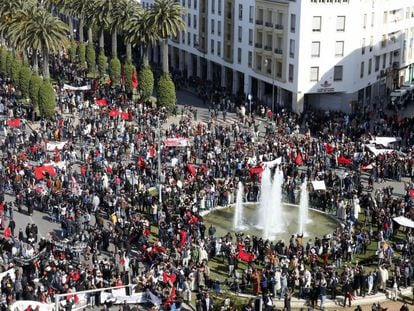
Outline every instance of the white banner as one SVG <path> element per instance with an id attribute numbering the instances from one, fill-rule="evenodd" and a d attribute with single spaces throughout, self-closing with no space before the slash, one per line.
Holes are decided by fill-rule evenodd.
<path id="1" fill-rule="evenodd" d="M 78 87 L 69 85 L 68 84 L 64 84 L 63 89 L 64 90 L 80 91 L 84 91 L 89 90 L 91 89 L 91 85 L 86 85 Z"/>
<path id="2" fill-rule="evenodd" d="M 59 150 L 63 149 L 63 148 L 67 142 L 66 141 L 64 142 L 48 142 L 46 146 L 47 146 L 47 151 L 54 151 L 56 147 Z"/>
<path id="3" fill-rule="evenodd" d="M 276 159 L 271 161 L 265 162 L 263 162 L 264 166 L 269 167 L 267 168 L 272 168 L 277 165 L 280 165 L 282 161 L 282 157 L 280 157 Z"/>
<path id="4" fill-rule="evenodd" d="M 375 137 L 375 139 L 370 141 L 371 144 L 376 144 L 381 145 L 385 147 L 391 147 L 390 145 L 396 142 L 402 141 L 400 137 Z"/>
<path id="5" fill-rule="evenodd" d="M 323 181 L 318 181 L 314 180 L 316 181 L 312 181 L 312 185 L 315 191 L 316 190 L 326 190 L 326 186 L 324 181 L 322 180 Z"/>
<path id="6" fill-rule="evenodd" d="M 167 138 L 163 140 L 165 147 L 185 147 L 189 146 L 189 142 L 187 138 L 182 138 L 182 137 L 180 138 Z"/>

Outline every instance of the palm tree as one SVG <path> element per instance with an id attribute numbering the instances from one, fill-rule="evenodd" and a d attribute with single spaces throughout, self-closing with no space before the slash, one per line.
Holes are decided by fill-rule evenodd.
<path id="1" fill-rule="evenodd" d="M 85 16 L 88 22 L 92 25 L 97 25 L 99 28 L 99 47 L 102 52 L 104 48 L 104 32 L 105 28 L 109 28 L 111 24 L 111 18 L 112 4 L 112 0 L 87 0 L 87 9 L 85 13 Z"/>
<path id="2" fill-rule="evenodd" d="M 25 5 L 30 3 L 30 1 L 20 0 L 11 1 L 7 0 L 0 0 L 0 29 L 1 43 L 4 44 L 4 39 L 5 39 L 9 36 L 8 31 L 9 31 L 9 27 L 13 18 L 16 16 L 16 12 L 23 8 Z"/>
<path id="3" fill-rule="evenodd" d="M 120 0 L 114 3 L 112 14 L 112 25 L 113 33 L 115 30 L 115 37 L 112 38 L 115 39 L 115 42 L 112 42 L 113 56 L 114 58 L 116 55 L 116 50 L 117 46 L 116 39 L 116 33 L 117 29 L 123 31 L 124 33 L 128 26 L 128 22 L 134 14 L 134 12 L 140 8 L 136 3 L 131 0 Z M 126 46 L 127 62 L 131 62 L 132 58 L 131 43 L 126 42 Z"/>
<path id="4" fill-rule="evenodd" d="M 70 15 L 77 18 L 79 21 L 79 39 L 80 43 L 84 43 L 84 32 L 85 16 L 87 8 L 87 2 L 85 1 L 73 0 L 66 0 L 65 4 L 66 10 L 68 13 Z"/>
<path id="5" fill-rule="evenodd" d="M 168 38 L 172 36 L 176 36 L 180 31 L 185 29 L 186 27 L 184 20 L 183 21 L 184 10 L 180 3 L 173 0 L 155 0 L 154 7 L 150 10 L 149 21 L 149 25 L 154 25 L 161 40 L 163 56 L 162 64 L 162 68 L 164 73 L 168 73 L 169 69 L 168 62 Z"/>
<path id="6" fill-rule="evenodd" d="M 55 53 L 61 48 L 67 47 L 69 43 L 66 35 L 68 31 L 68 26 L 58 18 L 51 15 L 49 12 L 42 8 L 38 7 L 31 7 L 31 18 L 27 19 L 22 19 L 16 21 L 16 25 L 12 27 L 14 33 L 20 32 L 21 34 L 19 38 L 21 45 L 25 47 L 31 47 L 34 53 L 37 51 L 41 51 L 43 60 L 43 75 L 46 80 L 50 77 L 49 70 L 49 53 Z"/>
<path id="7" fill-rule="evenodd" d="M 125 28 L 126 34 L 126 39 L 128 43 L 135 47 L 137 46 L 141 46 L 143 51 L 143 67 L 148 67 L 149 65 L 148 53 L 149 49 L 155 42 L 159 40 L 158 32 L 156 32 L 155 25 L 151 24 L 149 18 L 150 13 L 148 10 L 137 7 L 128 21 Z"/>

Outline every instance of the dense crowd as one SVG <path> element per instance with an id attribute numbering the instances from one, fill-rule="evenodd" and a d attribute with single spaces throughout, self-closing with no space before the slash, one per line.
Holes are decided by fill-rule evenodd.
<path id="1" fill-rule="evenodd" d="M 262 296 L 265 311 L 273 309 L 273 300 L 283 299 L 288 311 L 292 295 L 305 299 L 309 306 L 323 308 L 327 297 L 335 300 L 338 295 L 344 296 L 343 304 L 350 304 L 354 296 L 364 296 L 387 290 L 394 299 L 400 289 L 411 285 L 413 277 L 412 257 L 414 250 L 414 236 L 411 230 L 400 226 L 391 219 L 397 216 L 412 218 L 414 179 L 413 159 L 414 119 L 384 115 L 346 115 L 342 113 L 308 111 L 299 117 L 288 111 L 274 113 L 259 105 L 250 116 L 245 108 L 218 93 L 207 100 L 211 117 L 207 120 L 198 120 L 196 107 L 185 107 L 174 112 L 176 116 L 169 118 L 166 110 L 145 102 L 131 100 L 120 90 L 101 85 L 90 92 L 83 93 L 66 90 L 56 85 L 58 108 L 54 119 L 28 124 L 27 110 L 16 101 L 16 92 L 9 79 L 0 79 L 0 112 L 7 117 L 0 125 L 2 131 L 0 181 L 1 202 L 0 215 L 4 236 L 0 242 L 2 271 L 15 270 L 14 275 L 4 275 L 1 280 L 1 307 L 6 310 L 15 300 L 34 300 L 51 303 L 55 294 L 133 284 L 135 293 L 149 291 L 162 300 L 160 308 L 175 310 L 185 301 L 196 300 L 196 310 L 211 310 L 218 304 L 209 296 L 227 286 L 233 291 Z M 309 184 L 311 205 L 338 217 L 344 224 L 331 234 L 303 242 L 301 235 L 293 235 L 289 241 L 270 241 L 233 232 L 220 237 L 213 226 L 205 223 L 201 212 L 234 203 L 239 180 L 245 185 L 245 201 L 257 201 L 260 194 L 260 173 L 255 169 L 280 158 L 284 177 L 283 192 L 286 201 L 297 203 L 300 186 L 304 180 L 324 180 L 327 191 L 315 190 Z M 45 213 L 51 221 L 60 223 L 60 230 L 39 237 L 37 224 L 15 224 L 15 213 L 33 214 L 35 210 Z M 366 144 L 377 136 L 402 137 L 392 153 L 373 154 Z M 395 196 L 391 187 L 383 187 L 372 193 L 373 184 L 389 180 L 402 181 L 406 180 L 404 197 Z M 225 263 L 227 277 L 219 280 L 211 270 L 211 261 Z M 100 292 L 87 295 L 89 305 L 102 305 Z M 78 301 L 76 294 L 65 297 L 65 308 L 69 309 Z M 167 138 L 182 139 L 187 143 L 175 147 L 165 144 Z M 62 80 L 71 77 L 73 69 L 62 64 Z M 237 111 L 237 122 L 222 121 L 231 110 Z M 21 127 L 10 127 L 7 120 L 22 118 Z M 251 255 L 246 263 L 240 253 Z M 365 259 L 358 262 L 354 257 L 363 254 Z M 345 177 L 338 174 L 338 167 L 346 172 Z M 248 303 L 243 310 L 252 310 L 253 306 Z"/>

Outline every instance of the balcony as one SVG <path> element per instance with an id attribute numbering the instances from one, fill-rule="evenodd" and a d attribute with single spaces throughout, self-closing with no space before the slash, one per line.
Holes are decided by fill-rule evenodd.
<path id="1" fill-rule="evenodd" d="M 270 46 L 264 46 L 264 50 L 267 51 L 271 51 L 272 49 L 272 47 Z"/>
<path id="2" fill-rule="evenodd" d="M 275 51 L 275 54 L 283 54 L 283 50 L 278 48 L 277 48 L 273 51 Z"/>
<path id="3" fill-rule="evenodd" d="M 263 25 L 263 20 L 256 20 L 256 25 Z"/>
<path id="4" fill-rule="evenodd" d="M 261 44 L 263 43 L 256 43 L 255 46 L 255 48 L 260 48 L 261 49 L 263 45 Z"/>
<path id="5" fill-rule="evenodd" d="M 273 28 L 273 23 L 269 22 L 266 22 L 265 25 L 266 27 L 270 27 Z"/>
<path id="6" fill-rule="evenodd" d="M 283 30 L 284 28 L 285 27 L 281 24 L 276 24 L 275 27 L 275 29 L 279 30 Z"/>

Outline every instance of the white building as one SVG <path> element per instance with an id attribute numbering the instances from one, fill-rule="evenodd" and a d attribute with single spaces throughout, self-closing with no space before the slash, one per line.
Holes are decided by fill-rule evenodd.
<path id="1" fill-rule="evenodd" d="M 250 94 L 274 108 L 289 107 L 300 113 L 307 106 L 320 107 L 325 109 L 350 111 L 385 100 L 387 92 L 414 78 L 414 54 L 413 50 L 414 28 L 414 0 L 237 0 L 180 0 L 186 11 L 187 30 L 178 37 L 170 41 L 170 66 L 183 72 L 188 76 L 198 76 L 204 80 L 218 81 L 234 93 Z M 143 0 L 144 7 L 152 4 Z"/>

